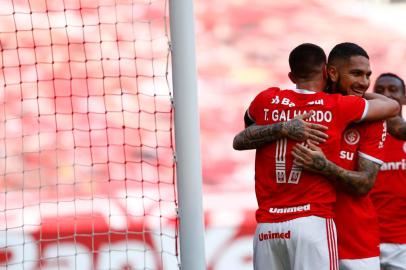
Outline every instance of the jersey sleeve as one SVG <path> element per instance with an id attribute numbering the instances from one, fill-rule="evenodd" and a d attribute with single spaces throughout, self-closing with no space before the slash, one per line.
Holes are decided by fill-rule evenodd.
<path id="1" fill-rule="evenodd" d="M 245 112 L 244 119 L 245 128 L 254 124 L 255 124 L 255 122 L 250 116 L 248 112 L 248 110 Z"/>
<path id="2" fill-rule="evenodd" d="M 383 164 L 384 156 L 384 152 L 383 150 L 384 144 L 387 134 L 386 121 L 377 121 L 363 124 L 361 139 L 358 151 L 358 156 L 367 159 L 381 165 Z"/>
<path id="3" fill-rule="evenodd" d="M 342 120 L 348 124 L 354 122 L 359 122 L 363 120 L 364 119 L 368 112 L 368 101 L 360 97 L 356 96 L 340 96 L 340 98 L 338 104 L 338 112 Z"/>
<path id="4" fill-rule="evenodd" d="M 249 122 L 251 122 L 255 123 L 259 116 L 259 109 L 261 106 L 263 98 L 263 92 L 259 94 L 258 94 L 251 103 L 246 112 L 246 117 Z"/>

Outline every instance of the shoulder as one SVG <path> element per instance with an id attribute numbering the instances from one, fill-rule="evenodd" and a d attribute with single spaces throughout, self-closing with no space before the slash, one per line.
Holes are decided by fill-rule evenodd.
<path id="1" fill-rule="evenodd" d="M 344 96 L 343 96 L 339 94 L 336 98 L 335 102 L 337 106 L 336 107 L 337 111 L 341 114 L 346 118 L 352 118 L 352 121 L 358 121 L 362 120 L 365 116 L 368 110 L 368 103 L 364 98 L 357 96 L 352 95 Z"/>
<path id="2" fill-rule="evenodd" d="M 330 96 L 331 98 L 341 102 L 350 102 L 359 101 L 363 101 L 366 100 L 362 97 L 357 96 L 353 95 L 344 95 L 337 93 L 335 94 L 330 94 Z"/>
<path id="3" fill-rule="evenodd" d="M 382 131 L 386 131 L 386 122 L 383 120 L 378 120 L 380 121 L 364 122 L 353 125 L 361 131 L 359 132 L 368 133 L 373 133 L 378 132 L 382 133 Z"/>
<path id="4" fill-rule="evenodd" d="M 264 90 L 257 94 L 252 102 L 252 104 L 250 105 L 256 104 L 260 104 L 264 102 L 265 102 L 271 98 L 275 97 L 281 90 L 277 87 L 271 87 L 269 88 Z"/>
<path id="5" fill-rule="evenodd" d="M 317 98 L 322 98 L 327 101 L 331 103 L 340 103 L 341 100 L 342 102 L 342 97 L 344 97 L 340 94 L 334 94 L 322 92 L 319 92 L 316 94 Z"/>

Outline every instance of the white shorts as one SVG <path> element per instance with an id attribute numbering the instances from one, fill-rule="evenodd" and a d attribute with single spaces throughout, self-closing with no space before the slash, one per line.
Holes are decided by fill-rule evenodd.
<path id="1" fill-rule="evenodd" d="M 285 222 L 271 223 L 258 223 L 254 239 L 254 269 L 257 270 L 320 270 L 338 270 L 338 263 L 336 233 L 334 220 L 313 216 L 294 219 Z"/>
<path id="2" fill-rule="evenodd" d="M 381 243 L 380 246 L 380 250 L 381 254 L 380 257 L 382 270 L 406 270 L 406 244 L 397 244 L 385 243 Z"/>
<path id="3" fill-rule="evenodd" d="M 343 259 L 339 260 L 339 269 L 342 270 L 380 270 L 380 261 L 379 257 L 369 257 L 371 258 L 355 259 Z"/>

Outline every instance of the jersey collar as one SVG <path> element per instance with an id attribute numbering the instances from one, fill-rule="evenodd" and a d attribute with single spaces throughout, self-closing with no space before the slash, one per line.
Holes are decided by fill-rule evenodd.
<path id="1" fill-rule="evenodd" d="M 304 89 L 299 89 L 295 88 L 297 89 L 292 89 L 292 91 L 303 94 L 316 94 L 317 92 Z"/>

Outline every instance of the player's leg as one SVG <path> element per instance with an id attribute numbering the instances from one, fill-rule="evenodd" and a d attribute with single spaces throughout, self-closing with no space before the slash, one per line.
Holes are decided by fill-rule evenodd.
<path id="1" fill-rule="evenodd" d="M 327 219 L 313 216 L 292 220 L 294 228 L 292 231 L 292 240 L 289 250 L 292 267 L 293 270 L 338 270 L 338 262 L 337 245 L 335 224 L 332 219 Z"/>
<path id="2" fill-rule="evenodd" d="M 380 257 L 382 270 L 406 270 L 406 244 L 395 244 L 383 243 L 381 244 L 380 245 L 380 249 L 381 255 Z"/>
<path id="3" fill-rule="evenodd" d="M 272 238 L 272 233 L 276 233 L 278 231 L 279 223 L 259 223 L 257 227 L 254 238 L 254 270 L 290 270 L 290 269 L 286 262 L 289 262 L 287 255 L 286 244 L 276 238 Z"/>
<path id="4" fill-rule="evenodd" d="M 380 262 L 379 257 L 370 257 L 372 258 L 356 259 L 345 259 L 339 260 L 339 270 L 380 270 Z"/>

